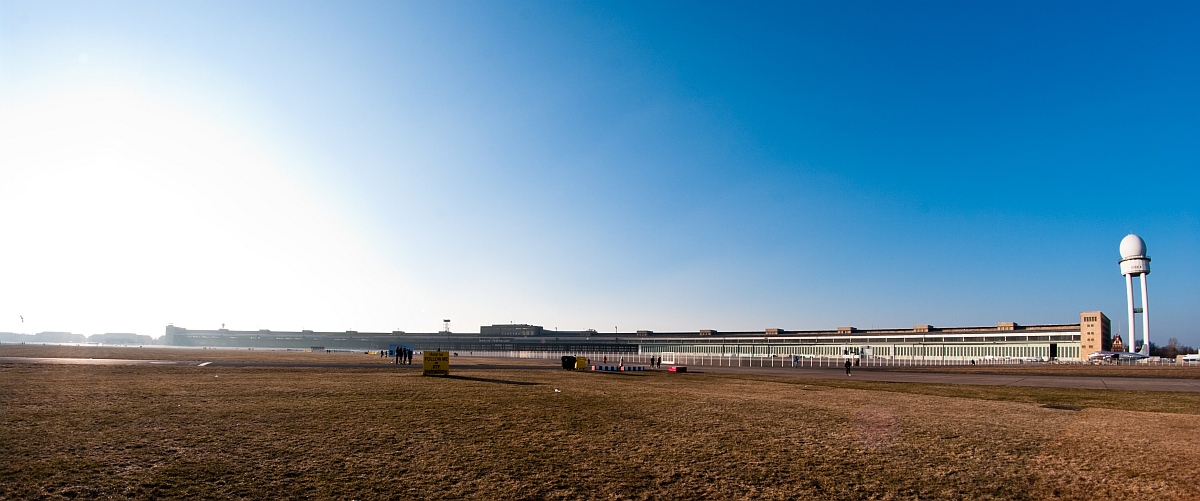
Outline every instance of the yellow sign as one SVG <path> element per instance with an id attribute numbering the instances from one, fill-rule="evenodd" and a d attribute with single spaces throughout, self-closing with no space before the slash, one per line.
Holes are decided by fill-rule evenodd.
<path id="1" fill-rule="evenodd" d="M 445 351 L 423 351 L 423 375 L 427 376 L 434 375 L 449 375 L 449 352 Z"/>
<path id="2" fill-rule="evenodd" d="M 587 370 L 588 366 L 587 357 L 577 357 L 576 360 L 575 370 Z"/>

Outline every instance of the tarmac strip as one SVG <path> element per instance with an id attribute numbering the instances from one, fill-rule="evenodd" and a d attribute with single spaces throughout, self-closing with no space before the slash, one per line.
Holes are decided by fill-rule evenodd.
<path id="1" fill-rule="evenodd" d="M 77 365 L 106 365 L 110 366 L 129 365 L 156 365 L 179 366 L 195 366 L 197 361 L 140 360 L 126 359 L 66 358 L 45 358 L 23 357 L 0 357 L 0 364 L 6 363 L 19 364 Z"/>
<path id="2" fill-rule="evenodd" d="M 244 361 L 181 361 L 87 358 L 46 358 L 24 357 L 0 357 L 0 364 L 36 364 L 59 365 L 104 365 L 108 366 L 135 365 L 141 366 L 150 365 L 207 367 L 233 367 L 302 368 L 380 369 L 406 369 L 415 370 L 423 368 L 420 364 L 341 363 L 303 362 L 266 362 Z M 473 364 L 471 365 L 455 365 L 454 369 L 465 370 L 545 370 L 562 369 L 556 365 L 516 365 L 494 364 Z"/>
<path id="3" fill-rule="evenodd" d="M 849 377 L 842 368 L 764 368 L 705 366 L 689 366 L 693 373 L 705 372 L 819 379 L 847 379 L 883 382 L 1001 386 L 1045 387 L 1111 390 L 1181 392 L 1200 392 L 1200 379 L 1022 375 L 1008 375 L 908 372 L 892 372 L 876 369 L 864 370 L 854 369 Z M 393 370 L 401 369 L 418 370 L 422 365 L 291 362 L 213 361 L 209 362 L 191 361 L 67 358 L 0 357 L 0 364 L 109 365 L 138 365 L 226 367 L 366 369 Z M 457 370 L 562 370 L 559 365 L 470 364 L 452 366 Z M 642 374 L 667 371 L 660 369 L 642 372 Z M 679 377 L 688 377 L 686 372 Z"/>

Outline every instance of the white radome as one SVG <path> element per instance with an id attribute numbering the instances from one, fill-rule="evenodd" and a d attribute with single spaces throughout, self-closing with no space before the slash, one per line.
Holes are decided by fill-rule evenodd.
<path id="1" fill-rule="evenodd" d="M 1120 252 L 1123 259 L 1146 256 L 1146 245 L 1143 239 L 1132 233 L 1123 238 L 1120 244 Z"/>

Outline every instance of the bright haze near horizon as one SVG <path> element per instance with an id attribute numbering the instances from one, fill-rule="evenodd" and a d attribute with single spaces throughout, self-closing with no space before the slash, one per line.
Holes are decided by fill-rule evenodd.
<path id="1" fill-rule="evenodd" d="M 132 332 L 160 337 L 167 323 L 190 328 L 433 332 L 448 318 L 455 332 L 475 332 L 480 325 L 515 322 L 568 330 L 655 331 L 870 328 L 1079 322 L 1079 311 L 1103 310 L 1124 337 L 1125 293 L 1117 244 L 1131 231 L 1145 238 L 1153 263 L 1149 280 L 1152 341 L 1200 344 L 1200 173 L 1200 11 L 1195 3 L 1029 2 L 282 2 L 44 2 L 1 0 L 0 19 L 0 331 Z"/>

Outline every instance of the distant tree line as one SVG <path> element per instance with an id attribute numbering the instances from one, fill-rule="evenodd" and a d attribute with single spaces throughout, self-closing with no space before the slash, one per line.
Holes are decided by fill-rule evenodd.
<path id="1" fill-rule="evenodd" d="M 13 343 L 23 342 L 38 343 L 95 343 L 106 344 L 143 345 L 156 344 L 156 340 L 150 336 L 130 333 L 110 333 L 87 335 L 64 332 L 53 332 L 47 331 L 34 334 L 22 334 L 7 332 L 0 332 L 0 342 Z"/>
<path id="2" fill-rule="evenodd" d="M 1197 353 L 1197 349 L 1193 347 L 1179 344 L 1177 337 L 1169 338 L 1166 346 L 1159 346 L 1151 341 L 1149 353 L 1152 356 L 1156 356 L 1173 359 L 1180 355 L 1193 354 Z"/>

